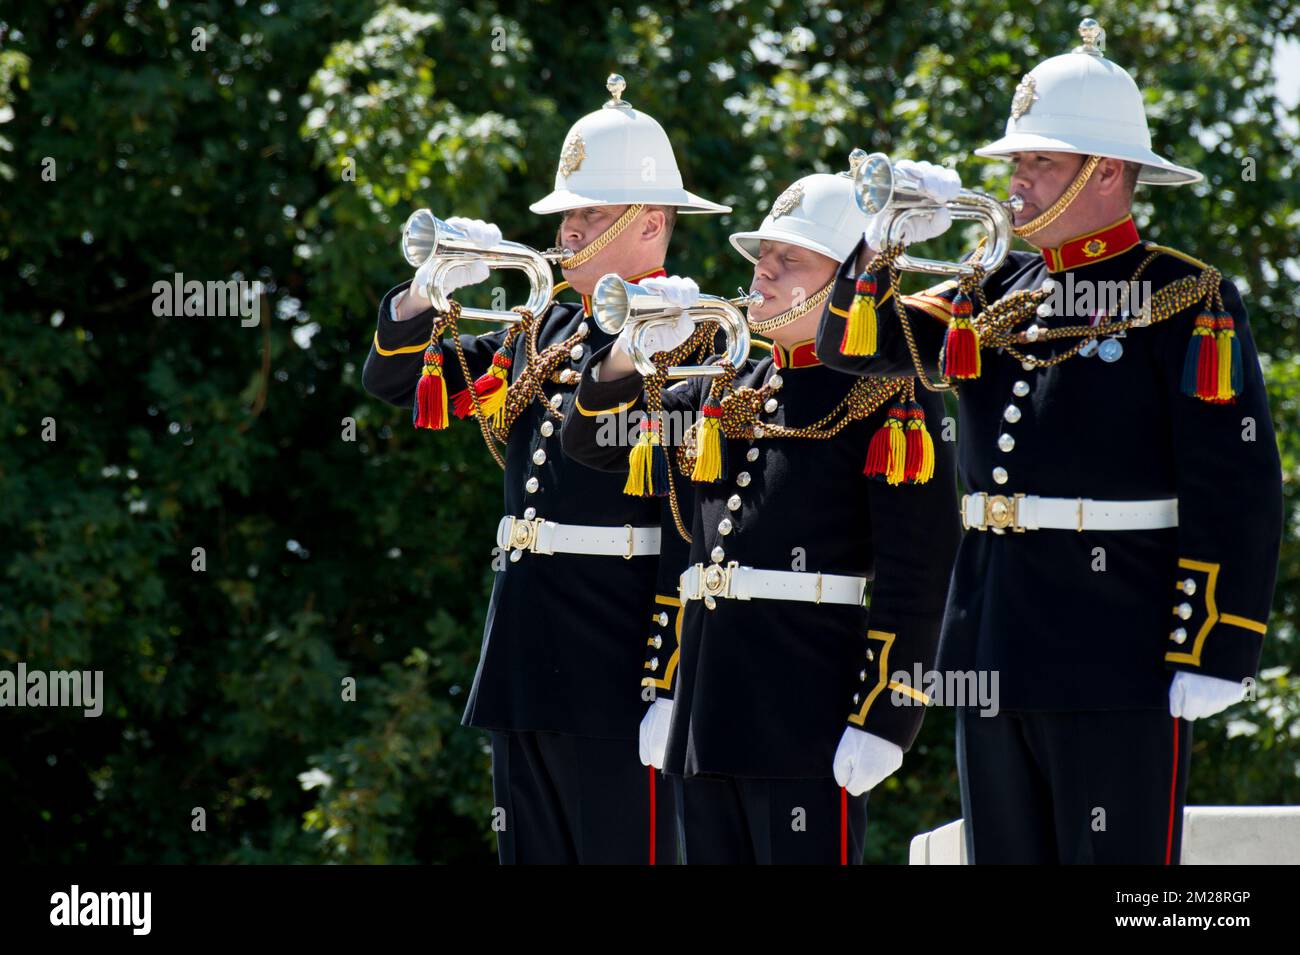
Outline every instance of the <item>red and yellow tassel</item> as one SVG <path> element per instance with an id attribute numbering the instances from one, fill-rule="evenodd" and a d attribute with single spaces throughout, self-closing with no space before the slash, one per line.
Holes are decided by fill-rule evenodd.
<path id="1" fill-rule="evenodd" d="M 442 372 L 443 356 L 439 347 L 431 343 L 424 353 L 422 374 L 417 387 L 416 397 L 412 411 L 414 427 L 433 430 L 443 430 L 449 425 L 447 387 Z"/>
<path id="2" fill-rule="evenodd" d="M 711 395 L 705 402 L 701 410 L 702 417 L 696 433 L 695 462 L 691 475 L 693 480 L 699 482 L 712 482 L 725 479 L 727 467 L 725 445 L 722 439 L 721 428 L 722 404 Z"/>
<path id="3" fill-rule="evenodd" d="M 902 483 L 906 476 L 907 444 L 905 429 L 907 413 L 902 403 L 896 401 L 889 409 L 885 421 L 873 436 L 869 446 L 863 473 L 869 477 L 895 485 Z"/>
<path id="4" fill-rule="evenodd" d="M 1225 311 L 1212 312 L 1207 308 L 1197 316 L 1185 360 L 1180 390 L 1185 394 L 1212 403 L 1230 403 L 1241 393 L 1243 381 L 1241 346 L 1235 331 L 1235 320 Z"/>
<path id="5" fill-rule="evenodd" d="M 927 427 L 924 410 L 917 401 L 909 401 L 906 407 L 906 446 L 904 472 L 904 477 L 907 482 L 913 484 L 922 484 L 928 482 L 933 475 L 935 463 L 935 451 L 933 441 Z"/>
<path id="6" fill-rule="evenodd" d="M 504 410 L 512 361 L 511 351 L 503 346 L 494 354 L 490 368 L 473 383 L 473 390 L 478 399 L 482 414 L 489 418 L 495 426 L 500 427 L 504 422 Z M 459 418 L 466 418 L 473 410 L 473 400 L 470 394 L 470 388 L 465 388 L 452 397 L 454 414 Z"/>
<path id="7" fill-rule="evenodd" d="M 971 319 L 973 308 L 971 300 L 964 292 L 960 292 L 953 298 L 951 319 L 945 338 L 942 361 L 942 372 L 944 376 L 956 379 L 971 379 L 979 376 L 981 368 L 979 338 Z"/>
<path id="8" fill-rule="evenodd" d="M 856 281 L 854 297 L 847 316 L 844 334 L 840 346 L 841 353 L 845 355 L 866 356 L 874 355 L 877 350 L 877 319 L 875 298 L 877 290 L 877 284 L 871 272 L 863 271 Z"/>

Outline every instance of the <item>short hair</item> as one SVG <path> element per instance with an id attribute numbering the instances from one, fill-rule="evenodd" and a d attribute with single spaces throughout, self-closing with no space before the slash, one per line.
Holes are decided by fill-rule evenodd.
<path id="1" fill-rule="evenodd" d="M 1138 184 L 1138 179 L 1142 168 L 1142 164 L 1126 160 L 1123 164 L 1123 182 L 1129 198 L 1132 199 Z"/>

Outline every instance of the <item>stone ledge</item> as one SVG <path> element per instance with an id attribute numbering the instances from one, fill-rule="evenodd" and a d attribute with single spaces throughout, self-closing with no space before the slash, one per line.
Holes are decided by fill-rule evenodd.
<path id="1" fill-rule="evenodd" d="M 1300 806 L 1190 806 L 1185 808 L 1181 863 L 1185 865 L 1208 864 L 1300 864 Z M 909 865 L 968 865 L 964 834 L 964 821 L 960 819 L 914 837 L 909 848 Z"/>

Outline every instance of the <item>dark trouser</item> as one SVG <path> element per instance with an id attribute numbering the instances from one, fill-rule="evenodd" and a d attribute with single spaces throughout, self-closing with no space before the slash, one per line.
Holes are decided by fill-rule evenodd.
<path id="1" fill-rule="evenodd" d="M 976 710 L 957 710 L 957 754 L 968 856 L 971 863 L 1080 864 L 1179 864 L 1183 810 L 1190 759 L 1191 724 L 1157 709 L 1067 712 L 1005 712 L 982 718 Z"/>
<path id="2" fill-rule="evenodd" d="M 639 762 L 637 741 L 600 739 L 545 732 L 493 732 L 491 738 L 494 803 L 493 824 L 497 832 L 499 857 L 502 864 L 675 864 L 677 860 L 677 832 L 672 787 L 661 773 L 654 773 Z M 651 779 L 655 780 L 653 825 L 651 817 Z"/>
<path id="3" fill-rule="evenodd" d="M 778 779 L 695 777 L 675 777 L 680 827 L 684 842 L 683 861 L 689 864 L 840 864 L 842 850 L 850 864 L 861 864 L 865 845 L 867 796 L 846 797 L 842 807 L 841 789 L 832 778 Z"/>

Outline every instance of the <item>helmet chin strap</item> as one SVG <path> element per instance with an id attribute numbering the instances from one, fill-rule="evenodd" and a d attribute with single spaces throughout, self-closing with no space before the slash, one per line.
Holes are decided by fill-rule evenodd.
<path id="1" fill-rule="evenodd" d="M 559 265 L 562 270 L 572 269 L 585 264 L 626 229 L 645 207 L 645 203 L 633 203 L 620 217 L 583 249 L 564 259 L 560 260 Z M 557 231 L 557 245 L 561 244 Z"/>
<path id="2" fill-rule="evenodd" d="M 1087 160 L 1074 179 L 1061 195 L 1048 209 L 1024 225 L 1013 228 L 1014 235 L 1028 239 L 1057 220 L 1066 210 L 1082 190 L 1101 159 L 1100 155 L 1091 155 Z"/>
<path id="3" fill-rule="evenodd" d="M 749 326 L 751 331 L 758 334 L 766 335 L 795 321 L 818 306 L 824 303 L 829 296 L 834 284 L 834 278 L 821 289 L 811 297 L 803 302 L 771 318 L 761 321 L 755 321 L 749 318 Z"/>

